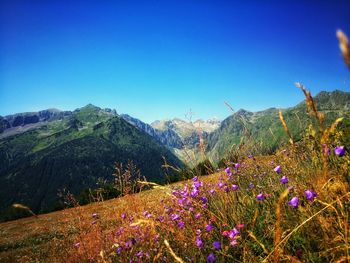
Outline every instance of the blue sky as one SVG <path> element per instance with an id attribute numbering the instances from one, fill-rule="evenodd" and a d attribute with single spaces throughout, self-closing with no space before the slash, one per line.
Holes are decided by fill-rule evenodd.
<path id="1" fill-rule="evenodd" d="M 254 111 L 274 107 L 286 107 L 295 105 L 303 99 L 302 93 L 293 85 L 297 81 L 301 82 L 315 94 L 321 90 L 333 90 L 338 89 L 350 91 L 350 74 L 341 59 L 335 32 L 338 27 L 350 35 L 350 1 L 188 1 L 28 1 L 0 1 L 0 115 L 51 108 L 71 110 L 91 103 L 101 107 L 115 108 L 119 113 L 127 113 L 149 123 L 157 119 L 178 117 L 182 118 L 191 110 L 194 114 L 193 119 L 217 117 L 223 119 L 231 113 L 224 103 L 229 102 L 235 110 L 242 108 Z"/>

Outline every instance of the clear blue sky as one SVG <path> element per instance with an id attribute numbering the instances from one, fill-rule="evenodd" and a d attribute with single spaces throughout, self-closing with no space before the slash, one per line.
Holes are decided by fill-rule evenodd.
<path id="1" fill-rule="evenodd" d="M 203 0 L 169 1 L 27 1 L 8 0 L 0 2 L 0 115 L 44 109 L 53 107 L 65 110 L 72 110 L 90 103 L 103 107 L 115 108 L 119 113 L 127 113 L 149 123 L 157 119 L 183 117 L 191 109 L 194 113 L 193 118 L 227 117 L 230 112 L 223 102 L 228 101 L 236 111 L 241 108 L 254 111 L 274 107 L 286 107 L 294 105 L 303 99 L 302 93 L 294 87 L 294 82 L 300 81 L 315 94 L 321 90 L 350 90 L 350 74 L 341 59 L 335 32 L 340 27 L 350 36 L 350 1 L 207 1 Z"/>

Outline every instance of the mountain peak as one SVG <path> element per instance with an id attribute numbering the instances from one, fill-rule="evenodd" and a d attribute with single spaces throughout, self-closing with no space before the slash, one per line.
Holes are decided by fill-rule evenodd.
<path id="1" fill-rule="evenodd" d="M 93 109 L 100 110 L 101 108 L 94 105 L 90 103 L 84 106 L 85 107 L 80 108 L 81 110 L 84 109 Z"/>
<path id="2" fill-rule="evenodd" d="M 319 110 L 341 109 L 349 109 L 350 107 L 350 92 L 348 92 L 337 90 L 335 90 L 330 92 L 324 91 L 319 92 L 315 97 L 314 95 L 314 99 Z"/>

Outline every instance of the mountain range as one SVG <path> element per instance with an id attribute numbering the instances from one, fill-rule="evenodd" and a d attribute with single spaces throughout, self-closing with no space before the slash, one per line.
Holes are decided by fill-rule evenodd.
<path id="1" fill-rule="evenodd" d="M 62 112 L 55 110 L 49 110 L 41 112 L 18 114 L 1 118 L 2 127 L 6 127 L 1 134 L 0 145 L 0 211 L 4 211 L 13 203 L 21 203 L 27 205 L 35 212 L 43 212 L 52 210 L 56 208 L 58 199 L 57 194 L 59 190 L 66 189 L 77 196 L 85 188 L 96 188 L 97 178 L 111 179 L 114 163 L 125 163 L 132 159 L 144 176 L 149 180 L 161 183 L 165 181 L 164 172 L 161 167 L 164 163 L 163 157 L 173 166 L 181 166 L 182 162 L 168 149 L 148 134 L 138 129 L 110 110 L 104 110 L 92 105 L 88 105 L 72 112 Z"/>
<path id="2" fill-rule="evenodd" d="M 212 160 L 217 161 L 225 155 L 233 145 L 238 145 L 244 135 L 247 143 L 248 137 L 252 139 L 251 148 L 251 153 L 262 154 L 271 154 L 283 144 L 289 140 L 279 119 L 279 109 L 271 108 L 266 110 L 257 112 L 252 112 L 241 109 L 222 121 L 220 127 L 209 135 L 206 151 L 208 155 Z M 325 124 L 328 125 L 339 117 L 344 117 L 342 128 L 346 130 L 346 133 L 350 135 L 350 93 L 337 90 L 330 92 L 323 91 L 317 94 L 314 98 L 318 111 L 324 113 L 325 117 Z M 295 106 L 281 110 L 285 120 L 291 132 L 294 141 L 301 139 L 309 125 L 312 121 L 312 117 L 308 114 L 306 102 L 304 101 Z"/>
<path id="3" fill-rule="evenodd" d="M 116 110 L 102 109 L 91 104 L 73 111 L 61 111 L 54 108 L 37 112 L 23 113 L 0 117 L 0 200 L 0 212 L 4 212 L 14 203 L 21 203 L 27 205 L 35 212 L 46 212 L 57 208 L 57 191 L 68 188 L 75 195 L 88 188 L 95 188 L 98 178 L 110 179 L 113 172 L 113 164 L 124 163 L 132 159 L 142 173 L 148 180 L 163 183 L 166 175 L 161 168 L 165 158 L 169 164 L 179 167 L 189 163 L 188 158 L 194 158 L 193 166 L 204 157 L 199 154 L 201 150 L 211 161 L 216 162 L 223 158 L 229 152 L 233 145 L 238 145 L 243 140 L 252 142 L 251 154 L 271 154 L 288 140 L 278 117 L 278 109 L 273 108 L 257 112 L 252 112 L 241 109 L 221 122 L 215 119 L 209 120 L 185 121 L 177 118 L 168 120 L 159 120 L 149 124 L 125 114 L 117 114 Z M 350 141 L 350 92 L 335 91 L 333 92 L 321 92 L 314 98 L 319 111 L 324 112 L 326 124 L 341 116 L 345 117 L 342 125 Z M 304 101 L 295 106 L 282 110 L 294 140 L 298 141 L 305 132 L 311 120 Z"/>
<path id="4" fill-rule="evenodd" d="M 201 151 L 199 146 L 201 141 L 207 141 L 209 134 L 218 128 L 221 122 L 217 119 L 202 120 L 200 119 L 193 122 L 189 121 L 185 121 L 178 118 L 167 120 L 157 120 L 150 124 L 147 124 L 139 120 L 128 115 L 123 114 L 121 117 L 141 130 L 147 133 L 164 145 L 173 151 L 175 155 L 188 165 L 193 166 L 203 159 L 199 152 Z"/>

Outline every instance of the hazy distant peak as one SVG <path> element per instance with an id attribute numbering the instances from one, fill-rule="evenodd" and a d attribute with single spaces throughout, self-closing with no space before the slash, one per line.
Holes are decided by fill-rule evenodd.
<path id="1" fill-rule="evenodd" d="M 11 115 L 8 115 L 0 119 L 0 133 L 6 133 L 9 131 L 8 135 L 24 132 L 24 131 L 38 127 L 39 127 L 45 124 L 45 122 L 49 122 L 55 120 L 62 119 L 67 116 L 70 116 L 72 113 L 68 111 L 61 111 L 57 109 L 52 108 L 35 112 L 29 112 L 19 113 Z M 2 134 L 1 136 L 3 137 L 6 135 Z"/>
<path id="2" fill-rule="evenodd" d="M 172 121 L 185 122 L 183 119 L 177 118 L 173 118 Z"/>
<path id="3" fill-rule="evenodd" d="M 151 123 L 151 126 L 156 129 L 163 131 L 169 129 L 174 131 L 179 135 L 184 138 L 189 136 L 193 133 L 200 131 L 198 130 L 203 131 L 209 133 L 213 131 L 219 127 L 221 122 L 217 119 L 213 118 L 209 120 L 198 119 L 192 122 L 183 120 L 183 119 L 178 118 L 174 118 L 170 120 L 169 119 L 163 120 L 158 120 Z"/>
<path id="4" fill-rule="evenodd" d="M 39 114 L 47 112 L 48 113 L 57 113 L 61 112 L 61 110 L 54 108 L 50 108 L 48 109 L 37 111 L 32 111 L 17 113 L 12 114 L 4 116 L 6 118 L 11 118 L 17 116 L 26 116 Z"/>
<path id="5" fill-rule="evenodd" d="M 221 121 L 220 121 L 216 118 L 212 118 L 207 120 L 199 119 L 194 122 L 193 123 L 194 127 L 198 128 L 203 131 L 210 133 L 219 128 Z"/>
<path id="6" fill-rule="evenodd" d="M 42 111 L 55 112 L 61 112 L 61 110 L 56 108 L 51 108 L 44 110 L 40 110 Z"/>

